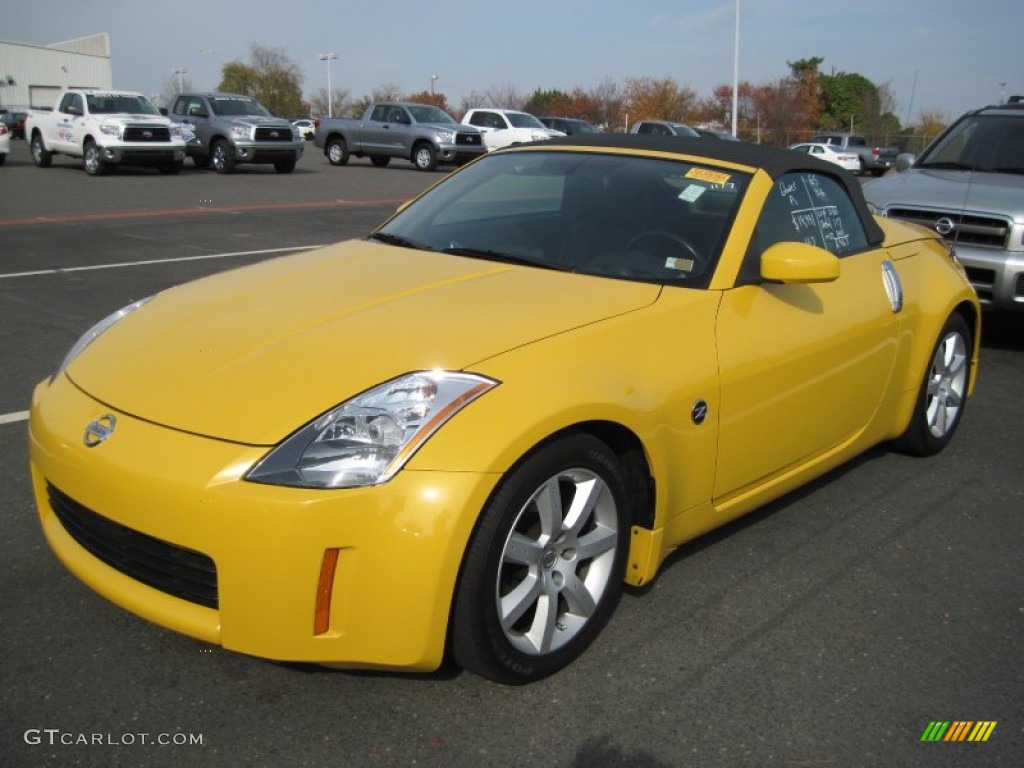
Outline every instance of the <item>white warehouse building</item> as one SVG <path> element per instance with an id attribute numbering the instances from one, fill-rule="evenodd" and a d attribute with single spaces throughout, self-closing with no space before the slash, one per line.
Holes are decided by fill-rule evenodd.
<path id="1" fill-rule="evenodd" d="M 60 92 L 69 88 L 93 88 L 108 89 L 112 87 L 112 73 L 109 34 L 102 33 L 47 45 L 37 45 L 0 41 L 0 111 L 11 107 L 52 108 Z"/>

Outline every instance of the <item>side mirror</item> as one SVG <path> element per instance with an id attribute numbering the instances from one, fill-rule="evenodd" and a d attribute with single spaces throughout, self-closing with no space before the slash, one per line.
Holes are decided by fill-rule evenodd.
<path id="1" fill-rule="evenodd" d="M 67 105 L 63 111 L 67 114 L 72 115 L 82 115 L 82 110 L 78 106 L 74 105 Z"/>
<path id="2" fill-rule="evenodd" d="M 910 168 L 916 159 L 916 155 L 909 153 L 902 153 L 898 155 L 896 162 L 896 168 L 897 172 L 901 172 Z"/>
<path id="3" fill-rule="evenodd" d="M 831 282 L 838 278 L 840 273 L 840 261 L 835 255 L 821 248 L 804 243 L 787 241 L 774 244 L 764 251 L 761 257 L 760 275 L 764 280 L 786 283 L 810 283 Z"/>
<path id="4" fill-rule="evenodd" d="M 208 113 L 204 109 L 200 107 L 193 107 L 188 110 L 188 114 L 191 116 L 200 117 L 207 117 Z"/>

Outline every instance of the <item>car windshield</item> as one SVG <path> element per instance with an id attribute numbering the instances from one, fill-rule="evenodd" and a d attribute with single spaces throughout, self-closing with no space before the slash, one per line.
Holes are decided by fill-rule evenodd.
<path id="1" fill-rule="evenodd" d="M 271 117 L 271 113 L 256 100 L 244 97 L 215 97 L 210 99 L 211 106 L 215 115 L 222 116 L 248 116 Z"/>
<path id="2" fill-rule="evenodd" d="M 121 113 L 158 115 L 159 111 L 146 97 L 139 95 L 88 94 L 86 98 L 89 112 L 93 114 L 116 114 Z"/>
<path id="3" fill-rule="evenodd" d="M 613 278 L 706 288 L 748 180 L 745 174 L 679 161 L 578 151 L 532 150 L 489 155 L 451 176 L 395 216 L 370 237 L 393 245 Z"/>
<path id="4" fill-rule="evenodd" d="M 538 128 L 543 129 L 546 127 L 537 118 L 530 114 L 518 112 L 507 112 L 506 116 L 509 122 L 513 127 L 520 128 Z"/>
<path id="5" fill-rule="evenodd" d="M 416 122 L 421 123 L 433 123 L 448 124 L 455 123 L 454 119 L 444 111 L 436 107 L 428 105 L 421 105 L 417 106 L 410 106 L 409 111 Z"/>
<path id="6" fill-rule="evenodd" d="M 975 115 L 959 121 L 953 129 L 925 151 L 917 163 L 917 167 L 973 170 L 990 172 L 1024 174 L 1024 115 Z"/>

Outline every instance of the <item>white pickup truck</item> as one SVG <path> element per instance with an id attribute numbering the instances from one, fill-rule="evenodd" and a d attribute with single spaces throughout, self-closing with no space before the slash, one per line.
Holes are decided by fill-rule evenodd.
<path id="1" fill-rule="evenodd" d="M 476 126 L 482 133 L 487 150 L 493 150 L 517 144 L 551 139 L 566 136 L 564 132 L 548 128 L 537 118 L 531 114 L 515 110 L 495 108 L 475 108 L 469 110 L 463 117 L 462 124 Z"/>
<path id="2" fill-rule="evenodd" d="M 107 90 L 73 89 L 62 93 L 53 111 L 30 111 L 26 117 L 25 133 L 35 165 L 44 168 L 50 166 L 54 153 L 82 158 L 85 171 L 92 176 L 102 175 L 113 166 L 121 164 L 156 167 L 163 174 L 177 174 L 183 167 L 186 145 L 181 128 L 159 112 L 149 99 L 139 93 Z"/>

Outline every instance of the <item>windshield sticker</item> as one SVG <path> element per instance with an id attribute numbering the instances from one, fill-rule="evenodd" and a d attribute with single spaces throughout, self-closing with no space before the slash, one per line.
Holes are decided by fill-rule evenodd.
<path id="1" fill-rule="evenodd" d="M 679 199 L 690 203 L 694 202 L 706 191 L 705 187 L 695 184 L 690 184 L 678 195 Z"/>
<path id="2" fill-rule="evenodd" d="M 668 269 L 687 272 L 692 272 L 695 264 L 695 260 L 686 258 L 667 257 L 664 264 L 665 268 Z"/>
<path id="3" fill-rule="evenodd" d="M 723 185 L 727 183 L 731 177 L 731 174 L 711 170 L 702 168 L 691 168 L 685 175 L 686 178 L 701 180 L 709 182 L 714 184 Z"/>

